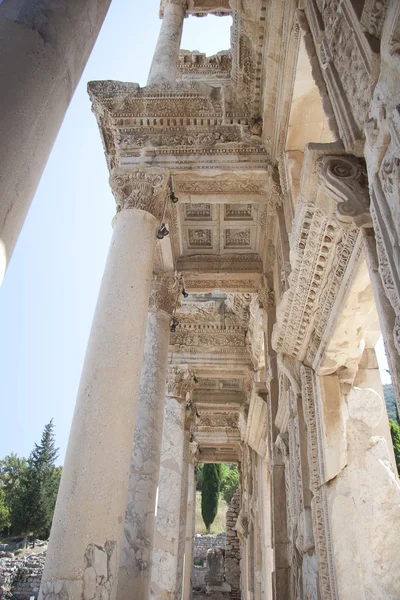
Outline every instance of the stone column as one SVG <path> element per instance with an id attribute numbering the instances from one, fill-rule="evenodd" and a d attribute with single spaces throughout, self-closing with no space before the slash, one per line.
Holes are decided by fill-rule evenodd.
<path id="1" fill-rule="evenodd" d="M 187 0 L 168 0 L 165 5 L 162 23 L 148 78 L 147 85 L 163 83 L 174 84 L 176 80 L 179 54 L 183 25 L 187 4 Z"/>
<path id="2" fill-rule="evenodd" d="M 77 86 L 106 14 L 111 0 L 70 0 L 63 2 L 56 0 L 15 0 L 0 3 L 0 86 L 2 90 L 0 97 L 0 180 L 1 188 L 0 211 L 0 283 L 8 264 L 51 150 L 71 99 Z"/>
<path id="3" fill-rule="evenodd" d="M 127 498 L 129 469 L 132 449 L 150 289 L 157 229 L 163 208 L 168 178 L 165 172 L 158 169 L 145 171 L 137 169 L 125 174 L 113 174 L 111 184 L 117 199 L 117 215 L 115 219 L 113 235 L 88 344 L 52 527 L 40 596 L 50 600 L 59 597 L 84 600 L 114 597 Z"/>
<path id="4" fill-rule="evenodd" d="M 279 390 L 276 353 L 272 346 L 272 332 L 276 319 L 276 309 L 274 303 L 273 282 L 272 275 L 268 274 L 266 289 L 264 293 L 264 306 L 265 310 L 264 335 L 265 360 L 268 370 L 268 405 L 269 411 L 268 420 L 269 424 L 268 437 L 269 454 L 271 458 L 270 465 L 271 507 L 271 515 L 272 521 L 271 525 L 272 543 L 274 558 L 274 571 L 272 575 L 272 582 L 273 600 L 285 600 L 290 597 L 290 579 L 289 546 L 286 512 L 286 495 L 284 453 L 285 448 L 275 422 L 279 401 Z"/>
<path id="5" fill-rule="evenodd" d="M 181 532 L 182 499 L 185 494 L 185 484 L 187 469 L 185 434 L 186 397 L 193 387 L 193 374 L 190 368 L 184 367 L 170 367 L 168 380 L 162 444 L 155 540 L 154 545 L 152 578 L 151 585 L 151 597 L 162 600 L 166 598 L 179 598 L 182 590 L 182 572 L 179 576 L 179 556 Z"/>
<path id="6" fill-rule="evenodd" d="M 195 469 L 198 457 L 198 444 L 195 442 L 190 442 L 190 450 L 188 470 L 188 491 L 187 504 L 186 527 L 184 559 L 183 592 L 182 600 L 190 600 L 192 588 L 191 576 L 193 563 L 193 543 L 195 532 L 196 510 L 196 484 Z"/>
<path id="7" fill-rule="evenodd" d="M 151 569 L 155 526 L 155 509 L 160 463 L 168 357 L 170 326 L 171 317 L 178 298 L 179 288 L 177 278 L 171 273 L 160 273 L 153 276 L 147 321 L 147 327 L 134 440 L 129 481 L 128 499 L 117 587 L 117 600 L 127 600 L 134 597 L 144 599 L 150 596 Z"/>

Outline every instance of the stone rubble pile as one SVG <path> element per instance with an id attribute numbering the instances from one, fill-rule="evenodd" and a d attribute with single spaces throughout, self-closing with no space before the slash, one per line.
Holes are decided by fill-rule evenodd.
<path id="1" fill-rule="evenodd" d="M 15 557 L 11 552 L 0 551 L 0 600 L 8 598 L 13 598 L 17 600 L 30 600 L 31 596 L 37 599 L 46 555 L 45 551 L 39 554 L 33 554 L 26 556 Z"/>

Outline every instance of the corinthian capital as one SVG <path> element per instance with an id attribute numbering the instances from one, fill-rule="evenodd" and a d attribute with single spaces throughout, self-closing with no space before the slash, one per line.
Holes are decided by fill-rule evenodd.
<path id="1" fill-rule="evenodd" d="M 168 368 L 167 394 L 174 397 L 182 402 L 186 400 L 186 395 L 193 390 L 194 382 L 194 374 L 192 368 L 185 366 L 172 366 Z"/>
<path id="2" fill-rule="evenodd" d="M 136 208 L 151 213 L 160 221 L 163 214 L 164 207 L 167 191 L 168 179 L 168 175 L 167 171 L 156 168 L 152 169 L 136 168 L 131 170 L 114 169 L 110 178 L 110 185 L 116 201 L 117 213 L 125 209 L 129 209 Z"/>
<path id="3" fill-rule="evenodd" d="M 173 311 L 179 300 L 179 279 L 172 273 L 159 273 L 157 274 L 153 274 L 148 310 L 151 312 L 162 310 L 172 316 Z"/>
<path id="4" fill-rule="evenodd" d="M 347 223 L 353 223 L 360 227 L 371 223 L 371 219 L 369 209 L 370 202 L 367 177 L 365 165 L 361 159 L 351 156 L 327 156 L 322 159 L 319 176 L 326 193 L 337 203 L 337 214 L 338 220 Z"/>

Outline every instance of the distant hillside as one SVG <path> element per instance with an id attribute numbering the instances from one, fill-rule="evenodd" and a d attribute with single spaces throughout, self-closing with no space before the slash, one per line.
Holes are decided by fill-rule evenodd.
<path id="1" fill-rule="evenodd" d="M 392 384 L 383 385 L 384 394 L 384 398 L 386 403 L 387 410 L 389 418 L 394 420 L 395 422 L 399 423 L 397 411 L 397 408 L 395 396 Z"/>

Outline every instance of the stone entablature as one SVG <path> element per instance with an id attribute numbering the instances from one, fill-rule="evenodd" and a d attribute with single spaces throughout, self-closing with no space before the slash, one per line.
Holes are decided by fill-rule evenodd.
<path id="1" fill-rule="evenodd" d="M 273 343 L 277 352 L 295 357 L 309 365 L 319 364 L 323 356 L 322 339 L 327 336 L 326 330 L 334 326 L 335 307 L 341 304 L 346 293 L 347 287 L 354 276 L 361 256 L 361 241 L 358 227 L 349 219 L 345 224 L 336 217 L 338 206 L 324 191 L 324 187 L 321 183 L 320 174 L 326 164 L 327 157 L 341 159 L 341 154 L 336 144 L 328 144 L 324 145 L 310 144 L 306 151 L 303 166 L 302 184 L 290 241 L 292 273 L 289 277 L 289 289 L 285 293 L 277 310 L 277 323 L 274 329 Z"/>

